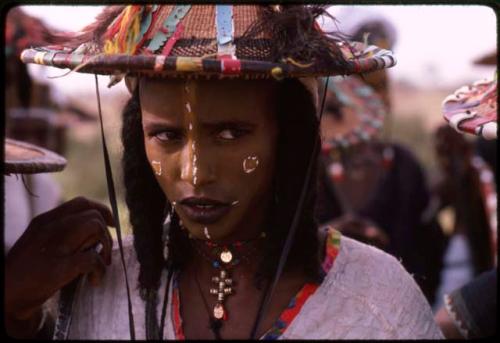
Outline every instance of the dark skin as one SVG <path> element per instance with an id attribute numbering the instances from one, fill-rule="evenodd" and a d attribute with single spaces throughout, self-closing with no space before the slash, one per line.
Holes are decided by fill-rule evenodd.
<path id="1" fill-rule="evenodd" d="M 191 83 L 189 99 L 191 110 L 187 116 L 184 98 L 184 84 L 179 81 L 163 82 L 144 81 L 140 83 L 142 111 L 146 153 L 150 161 L 156 160 L 162 163 L 162 174 L 157 176 L 158 183 L 170 201 L 178 201 L 187 196 L 205 196 L 222 201 L 239 202 L 217 222 L 210 225 L 210 234 L 214 242 L 225 243 L 255 238 L 264 228 L 264 223 L 273 197 L 272 178 L 274 174 L 275 149 L 278 132 L 274 112 L 272 83 L 258 81 L 250 85 L 249 81 L 211 84 L 200 82 Z M 41 315 L 40 306 L 58 290 L 81 274 L 88 274 L 91 283 L 98 285 L 110 260 L 112 242 L 106 227 L 113 225 L 111 213 L 106 207 L 82 198 L 77 198 L 35 219 L 22 237 L 11 250 L 6 261 L 6 300 L 5 311 L 8 334 L 15 337 L 34 337 Z M 196 275 L 203 286 L 202 291 L 210 306 L 214 306 L 214 298 L 209 293 L 210 278 L 215 274 L 211 265 L 194 252 L 193 257 L 180 273 L 180 293 L 184 332 L 187 338 L 214 338 L 207 326 L 208 316 L 199 291 L 194 282 Z M 253 277 L 258 265 L 258 259 L 249 258 L 249 262 L 239 264 L 231 271 L 235 284 L 235 294 L 229 297 L 225 304 L 229 317 L 220 333 L 224 339 L 248 338 L 264 291 L 254 286 Z M 263 335 L 272 325 L 306 281 L 304 273 L 290 270 L 281 277 L 269 309 L 258 330 L 257 337 Z M 191 221 L 180 208 L 177 212 L 190 234 L 199 239 L 204 239 L 203 226 Z M 260 162 L 245 171 L 243 162 L 247 157 L 256 157 Z M 90 248 L 99 243 L 104 247 L 99 254 Z M 253 245 L 257 252 L 251 256 L 261 256 L 259 243 Z M 195 165 L 193 149 L 197 156 Z M 149 89 L 156 92 L 142 92 Z"/>
<path id="2" fill-rule="evenodd" d="M 256 238 L 263 229 L 272 198 L 272 181 L 278 132 L 272 99 L 274 84 L 268 81 L 222 81 L 218 82 L 192 81 L 164 81 L 142 80 L 140 84 L 140 96 L 146 151 L 149 161 L 161 162 L 162 170 L 161 175 L 155 174 L 159 184 L 171 203 L 178 202 L 187 196 L 203 196 L 226 202 L 238 202 L 226 215 L 208 227 L 212 241 L 219 243 L 228 243 Z M 203 299 L 207 301 L 211 313 L 216 298 L 208 292 L 212 286 L 211 277 L 218 273 L 206 259 L 195 252 L 181 272 L 179 281 L 180 305 L 184 333 L 187 339 L 213 339 L 214 335 L 208 326 L 209 318 Z M 235 294 L 228 296 L 224 303 L 228 316 L 220 332 L 222 339 L 248 339 L 257 314 L 260 301 L 264 295 L 264 288 L 256 289 L 253 278 L 258 266 L 258 258 L 262 245 L 257 242 L 252 246 L 256 251 L 248 260 L 237 265 L 230 273 L 235 283 Z M 305 277 L 302 272 L 291 271 L 281 277 L 269 310 L 263 319 L 256 337 L 262 336 L 273 324 L 291 300 L 305 283 Z M 205 241 L 204 226 L 190 219 L 182 209 L 176 206 L 176 211 L 191 236 Z M 251 172 L 244 172 L 243 161 L 250 156 L 259 158 L 258 166 Z M 203 297 L 196 283 L 196 277 L 199 281 Z"/>
<path id="3" fill-rule="evenodd" d="M 105 266 L 111 263 L 112 240 L 108 230 L 107 226 L 114 226 L 112 215 L 108 208 L 103 205 L 84 198 L 80 197 L 67 202 L 60 206 L 33 219 L 27 229 L 6 256 L 5 267 L 5 302 L 4 309 L 6 329 L 9 336 L 20 338 L 34 337 L 41 318 L 41 305 L 58 290 L 82 274 L 87 274 L 91 284 L 97 286 L 100 282 L 105 271 Z M 103 247 L 99 253 L 92 248 L 99 244 Z"/>
<path id="4" fill-rule="evenodd" d="M 343 181 L 336 184 L 339 190 L 345 198 L 354 212 L 360 211 L 368 202 L 371 193 L 375 192 L 379 181 L 382 176 L 383 171 L 381 163 L 381 149 L 374 144 L 367 144 L 361 143 L 361 144 L 351 147 L 347 154 L 343 155 L 344 177 Z"/>
<path id="5" fill-rule="evenodd" d="M 464 138 L 450 127 L 442 126 L 436 133 L 434 145 L 436 155 L 439 166 L 443 174 L 439 183 L 435 187 L 435 191 L 440 199 L 442 208 L 450 204 L 454 205 L 456 201 L 457 197 L 456 193 L 466 176 L 473 172 L 470 162 L 472 155 L 471 147 Z M 455 222 L 455 232 L 465 232 L 465 228 L 462 220 L 457 219 Z"/>

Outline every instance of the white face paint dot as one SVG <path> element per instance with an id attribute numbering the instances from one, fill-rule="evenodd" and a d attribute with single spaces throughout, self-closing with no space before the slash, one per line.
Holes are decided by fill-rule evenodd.
<path id="1" fill-rule="evenodd" d="M 153 160 L 151 163 L 153 169 L 156 175 L 161 176 L 162 174 L 161 162 Z"/>
<path id="2" fill-rule="evenodd" d="M 191 109 L 190 103 L 188 102 L 185 104 L 187 112 L 190 113 L 192 112 Z"/>
<path id="3" fill-rule="evenodd" d="M 259 160 L 258 160 L 257 156 L 250 156 L 246 158 L 245 158 L 243 162 L 243 169 L 245 173 L 252 173 L 256 169 L 259 164 Z"/>
<path id="4" fill-rule="evenodd" d="M 239 202 L 240 201 L 236 200 L 232 202 L 231 205 L 234 206 L 238 204 Z"/>
<path id="5" fill-rule="evenodd" d="M 208 232 L 208 228 L 206 227 L 204 227 L 204 233 L 206 238 L 210 240 L 211 238 Z"/>

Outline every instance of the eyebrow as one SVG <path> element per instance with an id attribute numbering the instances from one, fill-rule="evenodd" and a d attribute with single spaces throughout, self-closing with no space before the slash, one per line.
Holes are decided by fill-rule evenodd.
<path id="1" fill-rule="evenodd" d="M 201 124 L 204 128 L 213 129 L 218 129 L 228 127 L 236 127 L 248 129 L 252 129 L 258 126 L 258 125 L 259 124 L 246 121 L 236 120 L 223 120 L 219 121 L 206 121 L 201 123 Z"/>
<path id="2" fill-rule="evenodd" d="M 201 123 L 202 127 L 211 130 L 220 129 L 230 127 L 235 127 L 247 129 L 253 129 L 259 125 L 256 123 L 252 123 L 247 121 L 235 120 L 222 120 L 220 121 L 206 121 Z M 168 129 L 173 130 L 179 130 L 183 129 L 182 125 L 177 125 L 169 123 L 163 121 L 149 120 L 145 120 L 143 127 L 144 130 L 149 132 Z"/>
<path id="3" fill-rule="evenodd" d="M 143 130 L 146 131 L 151 132 L 168 129 L 169 130 L 181 130 L 183 126 L 180 126 L 161 121 L 147 120 L 146 120 L 143 125 Z"/>

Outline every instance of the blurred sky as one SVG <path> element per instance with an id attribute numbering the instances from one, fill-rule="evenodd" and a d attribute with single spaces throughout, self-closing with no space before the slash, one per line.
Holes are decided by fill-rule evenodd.
<path id="1" fill-rule="evenodd" d="M 382 16 L 392 22 L 397 31 L 397 40 L 394 50 L 398 63 L 390 72 L 393 78 L 408 81 L 418 86 L 429 87 L 458 87 L 465 83 L 493 75 L 494 68 L 473 66 L 471 61 L 496 49 L 496 19 L 494 11 L 490 7 L 474 5 L 383 5 L 369 6 L 356 5 L 352 6 L 331 6 L 331 14 L 340 16 L 338 26 L 341 30 L 349 21 L 359 16 L 355 13 L 369 11 Z M 102 8 L 102 6 L 81 6 L 22 6 L 28 13 L 44 20 L 55 28 L 71 31 L 78 30 L 92 21 Z M 51 80 L 60 91 L 65 93 L 80 89 L 91 90 L 94 84 L 92 76 L 73 73 L 65 77 Z M 63 70 L 43 67 L 39 68 L 30 67 L 34 74 L 41 78 L 64 74 Z M 114 88 L 120 92 L 125 89 L 122 84 Z M 355 9 L 347 17 L 340 14 L 348 12 Z"/>

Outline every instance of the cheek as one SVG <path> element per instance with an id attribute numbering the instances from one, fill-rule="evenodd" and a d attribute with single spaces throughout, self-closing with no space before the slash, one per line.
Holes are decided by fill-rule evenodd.
<path id="1" fill-rule="evenodd" d="M 268 139 L 267 143 L 253 149 L 249 149 L 247 153 L 240 155 L 240 159 L 237 163 L 238 165 L 237 172 L 240 178 L 242 184 L 252 195 L 250 196 L 260 198 L 272 188 L 272 182 L 275 171 L 276 155 L 273 141 Z"/>
<path id="2" fill-rule="evenodd" d="M 170 180 L 173 174 L 173 172 L 167 168 L 173 164 L 169 160 L 170 156 L 154 146 L 154 143 L 145 141 L 146 155 L 147 159 L 151 168 L 151 170 L 163 192 L 169 198 L 168 194 L 171 193 L 168 186 L 172 184 Z"/>

